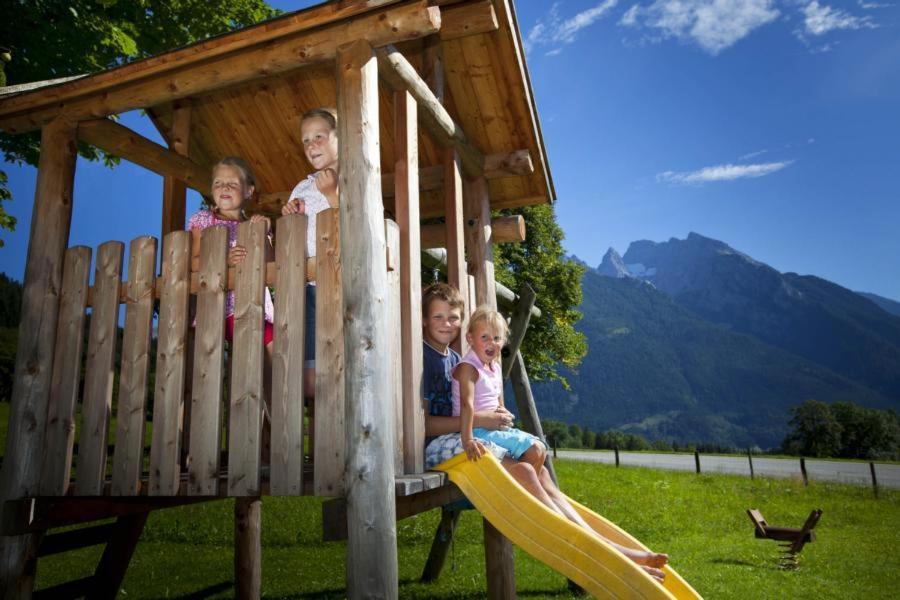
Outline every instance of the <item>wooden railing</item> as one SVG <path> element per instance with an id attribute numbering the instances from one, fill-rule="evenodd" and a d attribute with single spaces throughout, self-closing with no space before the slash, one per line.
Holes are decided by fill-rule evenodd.
<path id="1" fill-rule="evenodd" d="M 265 225 L 241 223 L 237 243 L 247 248 L 247 257 L 238 267 L 227 268 L 227 231 L 220 226 L 202 230 L 199 269 L 191 273 L 191 233 L 179 230 L 164 237 L 160 278 L 156 278 L 157 239 L 143 236 L 131 242 L 127 277 L 123 280 L 123 242 L 107 242 L 98 248 L 93 286 L 89 286 L 90 248 L 76 246 L 66 251 L 40 490 L 42 496 L 169 496 L 342 495 L 345 458 L 343 332 L 340 245 L 337 209 L 317 214 L 317 257 L 306 260 L 306 215 L 290 215 L 277 220 L 275 263 L 265 264 Z M 397 358 L 391 396 L 384 407 L 395 414 L 395 470 L 403 473 L 403 410 L 401 403 L 399 232 L 396 224 L 386 220 L 389 321 L 389 353 Z M 303 392 L 305 285 L 311 279 L 317 282 L 315 416 L 306 427 Z M 274 344 L 269 405 L 270 431 L 264 436 L 264 286 L 269 285 L 275 295 Z M 116 402 L 113 406 L 114 371 L 120 302 L 126 306 Z M 225 298 L 234 289 L 234 338 L 227 352 L 224 338 Z M 82 361 L 85 366 L 77 455 L 73 458 Z M 152 397 L 149 458 L 145 456 L 148 404 Z M 155 304 L 158 297 L 156 356 L 151 353 Z M 86 357 L 81 356 L 88 309 L 91 313 Z M 110 416 L 116 414 L 115 446 L 109 440 Z M 191 295 L 197 297 L 194 323 L 189 309 Z M 308 456 L 316 458 L 311 478 Z"/>

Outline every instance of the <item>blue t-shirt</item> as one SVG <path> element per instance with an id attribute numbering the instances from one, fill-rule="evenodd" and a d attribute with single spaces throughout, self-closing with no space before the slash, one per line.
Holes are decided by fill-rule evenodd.
<path id="1" fill-rule="evenodd" d="M 427 343 L 423 343 L 423 385 L 424 395 L 427 405 L 428 414 L 432 416 L 452 416 L 452 370 L 461 360 L 460 355 L 451 348 L 447 348 L 447 354 L 443 354 L 436 350 Z"/>

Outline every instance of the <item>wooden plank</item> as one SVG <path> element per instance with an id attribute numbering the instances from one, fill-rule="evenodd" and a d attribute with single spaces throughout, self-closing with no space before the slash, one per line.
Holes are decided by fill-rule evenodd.
<path id="1" fill-rule="evenodd" d="M 51 496 L 64 495 L 68 489 L 74 442 L 76 405 L 79 390 L 86 314 L 85 309 L 91 262 L 91 249 L 83 245 L 66 250 L 59 307 L 59 314 L 48 408 L 46 442 L 41 479 L 40 494 Z"/>
<path id="2" fill-rule="evenodd" d="M 17 350 L 0 496 L 0 502 L 30 496 L 39 488 L 43 458 L 46 421 L 56 336 L 59 304 L 58 290 L 62 280 L 62 270 L 71 221 L 73 179 L 76 159 L 75 128 L 68 122 L 56 120 L 45 127 L 41 134 L 41 149 L 25 272 Z M 28 597 L 34 586 L 34 568 L 30 561 L 36 551 L 39 536 L 0 537 L 0 581 L 4 582 L 5 593 L 11 597 Z"/>
<path id="3" fill-rule="evenodd" d="M 209 60 L 201 50 L 193 56 L 176 54 L 173 60 L 166 53 L 160 57 L 168 65 L 152 73 L 137 76 L 127 85 L 114 77 L 120 73 L 115 69 L 104 75 L 102 84 L 96 84 L 97 79 L 91 78 L 65 85 L 65 101 L 58 91 L 20 95 L 0 102 L 0 127 L 11 134 L 34 130 L 60 113 L 75 121 L 105 116 L 139 108 L 154 106 L 168 101 L 196 95 L 279 74 L 304 66 L 335 59 L 338 46 L 358 40 L 366 40 L 375 47 L 416 38 L 438 31 L 440 24 L 440 8 L 427 6 L 426 0 L 421 1 L 389 8 L 348 21 L 322 27 L 311 31 L 292 29 L 261 43 L 254 42 L 236 53 L 226 53 Z"/>
<path id="4" fill-rule="evenodd" d="M 538 437 L 546 442 L 525 366 L 521 353 L 517 351 L 514 357 L 512 369 L 509 376 L 522 424 L 522 429 Z M 545 461 L 545 465 L 549 472 L 555 484 L 557 479 L 551 456 L 548 452 Z"/>
<path id="5" fill-rule="evenodd" d="M 496 13 L 491 0 L 482 0 L 477 2 L 462 3 L 441 10 L 441 21 L 440 39 L 444 41 L 455 39 L 471 35 L 494 32 L 498 30 L 499 26 Z"/>
<path id="6" fill-rule="evenodd" d="M 317 228 L 316 337 L 316 362 L 315 407 L 313 450 L 315 458 L 314 481 L 314 493 L 318 496 L 339 496 L 344 494 L 344 465 L 346 453 L 345 431 L 344 332 L 342 309 L 343 298 L 341 285 L 342 275 L 342 263 L 339 213 L 337 209 L 328 209 L 317 214 Z"/>
<path id="7" fill-rule="evenodd" d="M 261 501 L 258 497 L 236 498 L 234 508 L 234 537 L 235 541 L 234 560 L 235 592 L 236 598 L 245 599 L 260 599 L 261 581 Z"/>
<path id="8" fill-rule="evenodd" d="M 400 231 L 400 322 L 402 374 L 402 426 L 397 433 L 402 436 L 403 472 L 420 472 L 424 470 L 424 416 L 422 378 L 423 367 L 422 348 L 421 270 L 419 208 L 417 108 L 415 101 L 407 91 L 395 92 L 395 129 L 396 151 L 394 170 L 394 187 L 397 191 L 395 202 L 395 211 Z"/>
<path id="9" fill-rule="evenodd" d="M 466 222 L 466 244 L 469 260 L 469 273 L 473 274 L 475 279 L 474 292 L 476 305 L 486 305 L 497 310 L 494 270 L 492 226 L 490 201 L 487 181 L 483 178 L 465 181 L 463 188 Z"/>
<path id="10" fill-rule="evenodd" d="M 101 557 L 94 576 L 96 584 L 89 595 L 103 598 L 115 598 L 124 579 L 126 571 L 145 525 L 149 514 L 145 512 L 118 518 L 115 524 L 114 532 Z"/>
<path id="11" fill-rule="evenodd" d="M 104 544 L 108 542 L 115 527 L 115 523 L 105 523 L 103 524 L 80 528 L 46 535 L 43 539 L 40 546 L 38 556 L 43 557 L 67 552 L 92 546 Z"/>
<path id="12" fill-rule="evenodd" d="M 398 595 L 398 571 L 392 470 L 384 467 L 391 463 L 394 428 L 389 409 L 390 389 L 387 318 L 385 307 L 386 280 L 383 211 L 380 182 L 378 90 L 378 66 L 369 42 L 359 41 L 339 49 L 337 62 L 340 169 L 340 213 L 345 360 L 347 454 L 345 476 L 348 509 L 347 592 L 350 598 L 366 596 L 392 598 Z"/>
<path id="13" fill-rule="evenodd" d="M 519 243 L 524 241 L 526 235 L 524 218 L 520 215 L 511 215 L 494 218 L 490 221 L 491 243 L 495 244 L 506 243 Z M 443 223 L 421 225 L 421 247 L 426 249 L 446 247 L 446 229 Z M 466 229 L 468 231 L 479 225 L 480 221 L 476 223 L 467 218 Z"/>
<path id="14" fill-rule="evenodd" d="M 271 495 L 301 495 L 303 491 L 303 466 L 304 454 L 303 431 L 303 387 L 300 383 L 304 368 L 305 305 L 307 216 L 302 213 L 280 217 L 277 224 L 276 253 L 277 276 L 279 296 L 275 308 L 275 332 L 272 383 L 271 465 L 270 489 Z"/>
<path id="15" fill-rule="evenodd" d="M 387 81 L 396 89 L 406 89 L 414 96 L 419 108 L 419 116 L 423 124 L 438 144 L 445 148 L 452 148 L 458 152 L 463 166 L 468 177 L 478 177 L 484 173 L 484 155 L 468 139 L 462 129 L 453 119 L 430 88 L 420 77 L 408 60 L 394 47 L 389 46 L 377 50 L 379 61 Z"/>
<path id="16" fill-rule="evenodd" d="M 80 122 L 78 129 L 79 139 L 162 175 L 176 178 L 203 194 L 209 193 L 210 177 L 209 169 L 197 164 L 187 156 L 181 155 L 158 144 L 123 126 L 108 119 L 103 118 Z"/>
<path id="17" fill-rule="evenodd" d="M 455 286 L 460 292 L 464 299 L 468 299 L 468 281 L 464 247 L 463 208 L 463 192 L 460 171 L 459 158 L 456 152 L 449 150 L 445 152 L 444 161 L 445 174 L 444 179 L 444 200 L 445 234 L 447 253 L 447 279 L 449 284 Z M 466 347 L 464 336 L 460 335 L 451 345 L 459 353 L 464 355 Z M 465 331 L 467 324 L 467 315 L 474 307 L 468 306 L 463 316 L 462 331 Z"/>
<path id="18" fill-rule="evenodd" d="M 153 282 L 156 271 L 157 240 L 149 235 L 134 239 L 130 244 L 128 273 L 129 291 L 126 301 L 117 410 L 116 451 L 114 455 L 111 494 L 117 496 L 139 494 L 142 471 L 148 378 L 150 362 L 150 347 L 153 312 Z"/>
<path id="19" fill-rule="evenodd" d="M 114 362 L 119 309 L 118 290 L 122 268 L 124 246 L 122 242 L 113 241 L 104 243 L 98 248 L 94 284 L 94 305 L 92 311 L 84 386 L 82 423 L 79 446 L 75 491 L 76 495 L 98 495 L 102 493 L 106 470 L 108 426 L 111 409 Z"/>
<path id="20" fill-rule="evenodd" d="M 394 419 L 393 453 L 394 459 L 394 475 L 404 474 L 403 403 L 403 387 L 404 371 L 410 368 L 410 365 L 403 362 L 402 345 L 401 308 L 401 271 L 398 259 L 394 268 L 387 271 L 386 308 L 388 327 L 388 354 L 390 358 L 389 373 L 390 379 L 389 386 L 391 402 L 390 410 Z M 391 257 L 400 257 L 400 227 L 393 221 L 385 219 L 385 235 L 387 254 Z"/>
<path id="21" fill-rule="evenodd" d="M 263 342 L 266 226 L 264 222 L 252 223 L 248 221 L 238 225 L 237 244 L 247 248 L 246 258 L 236 266 L 236 282 L 234 313 L 234 338 L 232 342 L 229 415 L 229 451 L 228 456 L 229 496 L 257 496 L 260 492 L 261 440 L 262 416 L 264 407 L 263 388 L 264 347 Z"/>
<path id="22" fill-rule="evenodd" d="M 436 531 L 428 557 L 420 580 L 425 583 L 435 581 L 441 573 L 461 511 L 457 509 L 451 509 L 443 508 L 441 514 L 441 520 Z"/>
<path id="23" fill-rule="evenodd" d="M 186 186 L 183 182 L 172 176 L 165 176 L 163 184 L 163 201 L 162 236 L 165 237 L 170 232 L 184 229 L 186 212 Z M 171 125 L 164 136 L 170 149 L 180 155 L 188 156 L 190 136 L 191 110 L 191 104 L 190 99 L 184 99 L 173 103 L 172 110 Z"/>
<path id="24" fill-rule="evenodd" d="M 177 230 L 168 234 L 164 240 L 162 273 L 163 285 L 160 304 L 152 437 L 150 461 L 149 495 L 174 495 L 179 491 L 181 446 L 184 409 L 184 391 L 188 355 L 187 338 L 191 249 L 191 232 Z"/>
<path id="25" fill-rule="evenodd" d="M 514 557 L 511 542 L 506 538 L 485 519 L 483 519 L 483 530 L 487 585 L 487 597 L 491 600 L 505 600 L 516 597 L 515 584 Z"/>
<path id="26" fill-rule="evenodd" d="M 189 493 L 193 495 L 216 495 L 218 490 L 217 479 L 219 469 L 222 422 L 222 395 L 223 391 L 225 292 L 227 266 L 228 232 L 225 227 L 212 227 L 201 231 L 199 286 L 197 294 L 197 315 L 195 328 L 189 456 Z"/>

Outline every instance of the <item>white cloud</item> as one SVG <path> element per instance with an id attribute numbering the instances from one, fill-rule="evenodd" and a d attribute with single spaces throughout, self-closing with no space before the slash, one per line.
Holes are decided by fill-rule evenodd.
<path id="1" fill-rule="evenodd" d="M 889 8 L 896 5 L 892 3 L 887 3 L 867 2 L 864 0 L 857 0 L 860 7 L 866 10 Z"/>
<path id="2" fill-rule="evenodd" d="M 539 20 L 528 33 L 524 42 L 526 53 L 540 45 L 567 44 L 574 42 L 579 32 L 593 24 L 604 16 L 617 5 L 618 0 L 605 0 L 593 7 L 564 20 L 559 17 L 559 3 L 554 3 L 545 17 Z M 546 55 L 557 55 L 561 49 L 555 48 Z"/>
<path id="3" fill-rule="evenodd" d="M 877 27 L 869 16 L 857 17 L 845 11 L 820 4 L 814 0 L 803 8 L 805 31 L 806 33 L 818 36 L 833 30 L 871 28 Z"/>
<path id="4" fill-rule="evenodd" d="M 737 159 L 743 161 L 766 153 L 768 152 L 767 148 L 762 150 L 753 152 L 741 156 Z"/>
<path id="5" fill-rule="evenodd" d="M 690 184 L 700 184 L 709 182 L 730 181 L 743 178 L 758 178 L 776 172 L 790 165 L 793 161 L 776 162 L 745 165 L 736 165 L 730 164 L 707 167 L 693 172 L 677 172 L 667 171 L 659 174 L 655 177 L 658 182 L 689 185 Z"/>
<path id="6" fill-rule="evenodd" d="M 754 30 L 775 20 L 781 13 L 774 6 L 773 0 L 657 0 L 645 9 L 634 5 L 620 20 L 621 25 L 634 26 L 642 16 L 644 26 L 660 30 L 663 36 L 692 41 L 714 56 L 739 41 Z"/>

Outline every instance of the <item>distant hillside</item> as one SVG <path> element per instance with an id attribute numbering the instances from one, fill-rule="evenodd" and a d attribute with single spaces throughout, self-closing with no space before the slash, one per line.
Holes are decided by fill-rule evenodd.
<path id="1" fill-rule="evenodd" d="M 895 400 L 900 400 L 900 317 L 890 314 L 856 293 L 818 277 L 784 274 L 733 249 L 724 243 L 692 233 L 684 240 L 673 239 L 662 243 L 642 241 L 632 243 L 622 260 L 632 274 L 649 282 L 683 306 L 706 320 L 724 325 L 806 358 Z"/>
<path id="2" fill-rule="evenodd" d="M 900 316 L 900 303 L 890 299 L 872 293 L 860 292 L 855 292 L 858 294 L 870 300 L 887 312 L 896 316 Z"/>
<path id="3" fill-rule="evenodd" d="M 683 442 L 700 441 L 740 446 L 755 445 L 770 447 L 779 444 L 787 430 L 788 408 L 810 397 L 826 401 L 848 400 L 872 406 L 888 406 L 890 399 L 812 362 L 698 317 L 652 286 L 635 278 L 607 278 L 592 270 L 583 276 L 583 318 L 577 328 L 587 336 L 590 350 L 578 372 L 567 375 L 572 390 L 567 392 L 558 384 L 536 384 L 535 393 L 541 418 L 554 418 L 600 430 L 611 428 Z"/>

